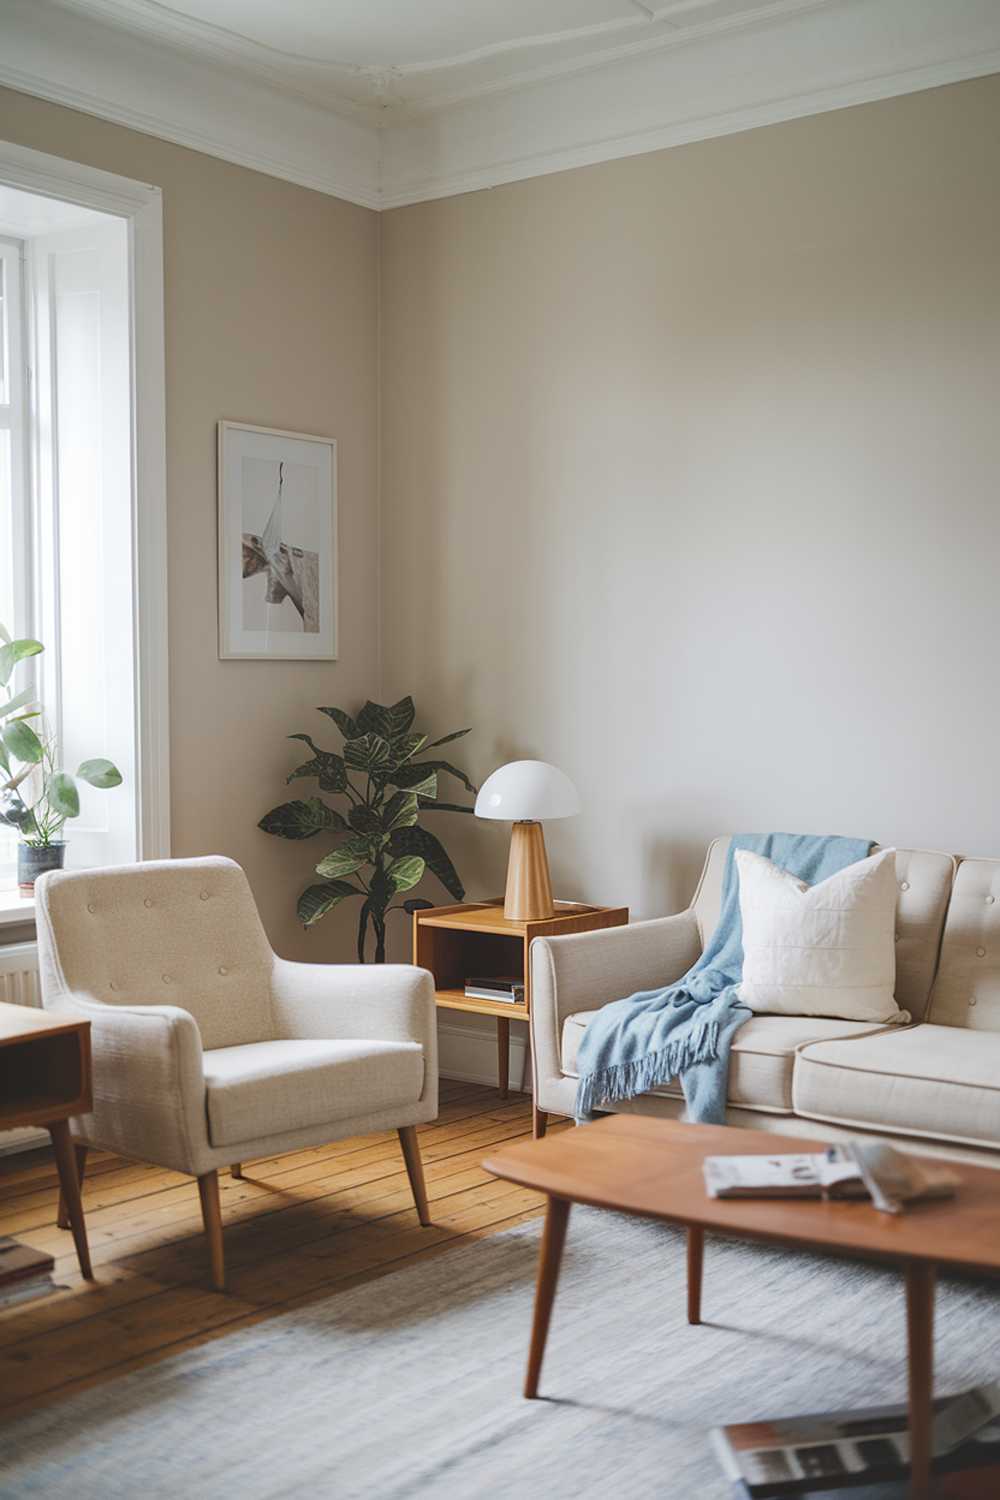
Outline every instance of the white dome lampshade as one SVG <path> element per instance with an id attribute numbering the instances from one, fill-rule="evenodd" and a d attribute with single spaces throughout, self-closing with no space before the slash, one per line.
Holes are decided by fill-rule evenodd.
<path id="1" fill-rule="evenodd" d="M 504 906 L 505 919 L 517 922 L 544 921 L 552 918 L 555 911 L 541 819 L 572 816 L 580 811 L 579 797 L 573 782 L 558 768 L 544 761 L 522 760 L 505 764 L 490 775 L 479 791 L 474 810 L 477 817 L 513 822 Z"/>
<path id="2" fill-rule="evenodd" d="M 513 821 L 561 818 L 578 814 L 580 806 L 577 790 L 566 774 L 554 765 L 539 760 L 520 760 L 504 765 L 490 775 L 479 790 L 475 805 L 475 815 L 482 818 Z"/>

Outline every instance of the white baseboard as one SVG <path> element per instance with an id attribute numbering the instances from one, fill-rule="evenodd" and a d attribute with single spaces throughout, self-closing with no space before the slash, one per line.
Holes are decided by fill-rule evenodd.
<path id="1" fill-rule="evenodd" d="M 439 1021 L 439 1065 L 441 1077 L 496 1088 L 498 1084 L 496 1030 L 492 1022 L 486 1027 L 452 1024 Z M 530 1050 L 527 1035 L 512 1035 L 510 1041 L 510 1086 L 513 1091 L 531 1092 L 531 1073 Z"/>

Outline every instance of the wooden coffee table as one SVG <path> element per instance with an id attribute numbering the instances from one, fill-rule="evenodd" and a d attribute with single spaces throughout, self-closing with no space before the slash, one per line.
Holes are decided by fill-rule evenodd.
<path id="1" fill-rule="evenodd" d="M 878 1212 L 867 1202 L 829 1202 L 807 1199 L 720 1200 L 707 1197 L 701 1165 L 706 1155 L 822 1151 L 824 1143 L 768 1133 L 617 1114 L 581 1128 L 506 1147 L 487 1158 L 483 1165 L 494 1175 L 548 1194 L 524 1395 L 536 1396 L 571 1204 L 577 1202 L 686 1226 L 687 1234 L 687 1313 L 690 1324 L 700 1323 L 704 1232 L 808 1248 L 894 1264 L 904 1272 L 906 1285 L 912 1496 L 930 1495 L 934 1292 L 937 1267 L 985 1273 L 1000 1272 L 1000 1172 L 990 1168 L 954 1164 L 962 1182 L 954 1199 L 916 1205 L 897 1217 Z"/>

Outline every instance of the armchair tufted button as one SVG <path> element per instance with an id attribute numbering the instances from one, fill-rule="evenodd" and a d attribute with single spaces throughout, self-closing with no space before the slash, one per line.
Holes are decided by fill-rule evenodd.
<path id="1" fill-rule="evenodd" d="M 200 899 L 203 901 L 208 901 L 210 894 L 207 890 L 202 890 L 200 893 Z"/>
<path id="2" fill-rule="evenodd" d="M 151 898 L 148 897 L 144 899 L 144 907 L 148 909 L 152 907 L 153 903 Z"/>
<path id="3" fill-rule="evenodd" d="M 900 889 L 903 891 L 907 891 L 910 887 L 907 881 L 904 880 L 900 882 Z"/>
<path id="4" fill-rule="evenodd" d="M 87 908 L 88 912 L 92 914 L 96 912 L 96 907 L 94 903 L 88 901 Z"/>
<path id="5" fill-rule="evenodd" d="M 973 1008 L 977 1003 L 977 996 L 973 996 L 968 999 L 968 1005 Z"/>
<path id="6" fill-rule="evenodd" d="M 979 947 L 976 951 L 978 957 L 982 958 L 986 956 L 986 951 L 984 947 Z"/>
<path id="7" fill-rule="evenodd" d="M 226 966 L 219 966 L 218 973 L 223 976 L 227 975 L 229 971 Z"/>
<path id="8" fill-rule="evenodd" d="M 112 980 L 109 984 L 109 989 L 115 992 L 118 988 L 118 984 Z"/>
<path id="9" fill-rule="evenodd" d="M 162 974 L 162 980 L 166 985 L 172 982 L 170 974 Z"/>
<path id="10" fill-rule="evenodd" d="M 992 895 L 988 895 L 985 899 L 987 904 L 994 904 L 996 898 Z"/>

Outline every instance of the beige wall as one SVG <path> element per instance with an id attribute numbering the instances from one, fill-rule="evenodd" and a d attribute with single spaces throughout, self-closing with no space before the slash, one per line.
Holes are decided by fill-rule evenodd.
<path id="1" fill-rule="evenodd" d="M 557 895 L 629 903 L 638 917 L 670 911 L 687 901 L 709 836 L 734 828 L 828 831 L 1000 856 L 997 792 L 1000 517 L 1000 78 L 992 78 L 397 211 L 383 215 L 383 574 L 385 691 L 413 690 L 435 724 L 474 723 L 466 759 L 478 777 L 513 756 L 541 756 L 563 766 L 580 785 L 583 815 L 548 829 Z M 451 834 L 472 893 L 500 888 L 506 831 L 474 824 Z"/>
<path id="2" fill-rule="evenodd" d="M 177 855 L 222 851 L 246 867 L 272 939 L 286 955 L 320 958 L 350 956 L 353 944 L 352 916 L 339 914 L 306 936 L 294 919 L 294 898 L 318 855 L 317 844 L 290 845 L 257 831 L 257 818 L 284 795 L 283 779 L 300 756 L 285 737 L 296 729 L 311 732 L 324 744 L 319 703 L 359 702 L 377 686 L 377 368 L 378 216 L 372 212 L 26 96 L 0 89 L 0 138 L 161 186 L 164 204 L 173 848 Z M 341 567 L 341 657 L 337 663 L 220 662 L 217 657 L 215 432 L 219 417 L 334 436 L 338 439 Z"/>

